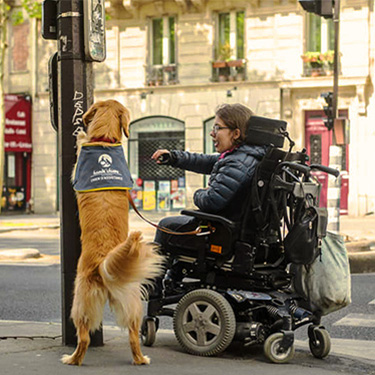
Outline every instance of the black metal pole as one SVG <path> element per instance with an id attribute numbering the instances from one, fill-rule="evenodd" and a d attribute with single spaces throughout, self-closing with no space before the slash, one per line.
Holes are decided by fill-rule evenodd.
<path id="1" fill-rule="evenodd" d="M 333 85 L 332 106 L 333 124 L 338 118 L 338 98 L 339 66 L 339 41 L 340 19 L 340 0 L 335 0 L 334 5 L 333 21 L 334 23 L 334 70 Z M 328 229 L 339 234 L 340 228 L 340 206 L 341 184 L 341 176 L 334 178 L 333 176 L 329 176 L 328 185 L 328 202 L 327 206 L 329 214 L 329 218 Z M 335 126 L 333 126 L 332 133 L 332 144 L 329 150 L 329 164 L 331 168 L 337 169 L 341 170 L 342 162 L 342 148 L 336 144 Z"/>
<path id="2" fill-rule="evenodd" d="M 59 167 L 60 186 L 61 252 L 62 308 L 62 336 L 64 345 L 76 345 L 76 332 L 70 317 L 77 264 L 81 251 L 78 212 L 75 196 L 71 183 L 71 174 L 76 158 L 76 134 L 82 127 L 82 115 L 93 102 L 92 75 L 92 63 L 86 62 L 84 53 L 83 0 L 58 0 L 58 19 L 57 27 L 58 33 L 58 101 Z M 102 331 L 97 331 L 91 338 L 91 345 L 96 346 L 104 345 Z"/>
<path id="3" fill-rule="evenodd" d="M 332 103 L 334 119 L 338 119 L 338 92 L 339 70 L 339 48 L 340 14 L 340 0 L 335 0 L 334 7 L 333 21 L 334 23 L 334 75 L 333 92 L 333 96 Z"/>

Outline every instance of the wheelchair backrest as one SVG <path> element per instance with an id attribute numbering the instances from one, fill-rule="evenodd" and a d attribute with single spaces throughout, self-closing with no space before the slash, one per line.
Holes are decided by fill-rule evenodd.
<path id="1" fill-rule="evenodd" d="M 319 240 L 324 236 L 327 223 L 327 217 L 326 210 L 319 208 L 320 183 L 311 178 L 310 169 L 307 164 L 308 156 L 304 149 L 300 152 L 292 152 L 293 142 L 286 131 L 286 123 L 282 121 L 261 118 L 253 116 L 253 125 L 248 133 L 247 142 L 251 144 L 255 133 L 255 142 L 260 145 L 262 130 L 261 126 L 267 123 L 267 131 L 263 138 L 263 144 L 268 144 L 269 148 L 266 154 L 257 167 L 252 181 L 250 193 L 243 213 L 240 234 L 240 240 L 256 246 L 258 250 L 258 262 L 275 262 L 281 258 L 286 258 L 286 261 L 302 264 L 307 264 L 312 262 L 318 254 Z M 289 138 L 290 146 L 289 151 L 281 150 L 285 138 Z M 270 142 L 274 141 L 276 145 Z M 307 250 L 303 250 L 304 246 Z"/>

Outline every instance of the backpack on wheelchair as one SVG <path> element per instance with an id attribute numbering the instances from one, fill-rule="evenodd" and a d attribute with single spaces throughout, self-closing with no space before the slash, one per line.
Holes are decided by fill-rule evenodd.
<path id="1" fill-rule="evenodd" d="M 263 344 L 266 357 L 274 363 L 287 363 L 294 355 L 294 330 L 309 323 L 308 333 L 311 352 L 315 357 L 324 358 L 330 352 L 330 336 L 321 324 L 321 312 L 308 300 L 293 290 L 292 283 L 294 276 L 291 265 L 309 265 L 320 255 L 321 241 L 326 234 L 327 210 L 319 207 L 320 183 L 310 174 L 313 169 L 336 175 L 338 171 L 319 165 L 308 165 L 307 151 L 291 152 L 294 144 L 286 131 L 286 122 L 253 116 L 249 121 L 246 141 L 252 144 L 269 146 L 267 153 L 258 165 L 250 188 L 251 192 L 244 206 L 241 223 L 235 223 L 223 217 L 198 211 L 183 210 L 182 214 L 196 218 L 201 228 L 201 245 L 195 249 L 177 244 L 169 255 L 165 248 L 173 275 L 179 275 L 172 282 L 173 288 L 164 283 L 163 297 L 148 300 L 147 314 L 143 320 L 141 335 L 145 346 L 153 345 L 159 324 L 158 316 L 164 315 L 173 317 L 173 328 L 178 341 L 187 352 L 195 355 L 208 356 L 217 355 L 226 349 L 233 340 L 240 341 L 245 345 Z M 289 140 L 289 151 L 282 150 L 285 138 Z"/>

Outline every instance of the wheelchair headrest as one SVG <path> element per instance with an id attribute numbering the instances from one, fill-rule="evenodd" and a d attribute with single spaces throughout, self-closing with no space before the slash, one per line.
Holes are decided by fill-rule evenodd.
<path id="1" fill-rule="evenodd" d="M 272 119 L 264 117 L 256 116 L 251 116 L 247 123 L 247 129 L 245 143 L 255 145 L 271 145 L 275 147 L 282 148 L 284 144 L 284 140 L 285 136 L 279 131 L 286 132 L 287 122 L 280 120 Z"/>

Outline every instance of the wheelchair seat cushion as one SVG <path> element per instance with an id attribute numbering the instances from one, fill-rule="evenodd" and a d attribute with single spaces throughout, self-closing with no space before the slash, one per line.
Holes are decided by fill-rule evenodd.
<path id="1" fill-rule="evenodd" d="M 174 235 L 165 233 L 160 230 L 156 231 L 155 241 L 161 245 L 162 251 L 176 255 L 185 255 L 193 257 L 197 257 L 199 251 L 204 251 L 208 257 L 229 259 L 233 254 L 233 244 L 237 237 L 238 230 L 238 226 L 233 223 L 230 227 L 224 222 L 217 221 L 209 223 L 216 229 L 212 234 L 200 236 L 194 235 Z M 198 226 L 205 222 L 195 217 L 184 215 L 163 218 L 159 223 L 159 226 L 164 227 L 177 232 L 187 232 L 195 230 Z"/>

